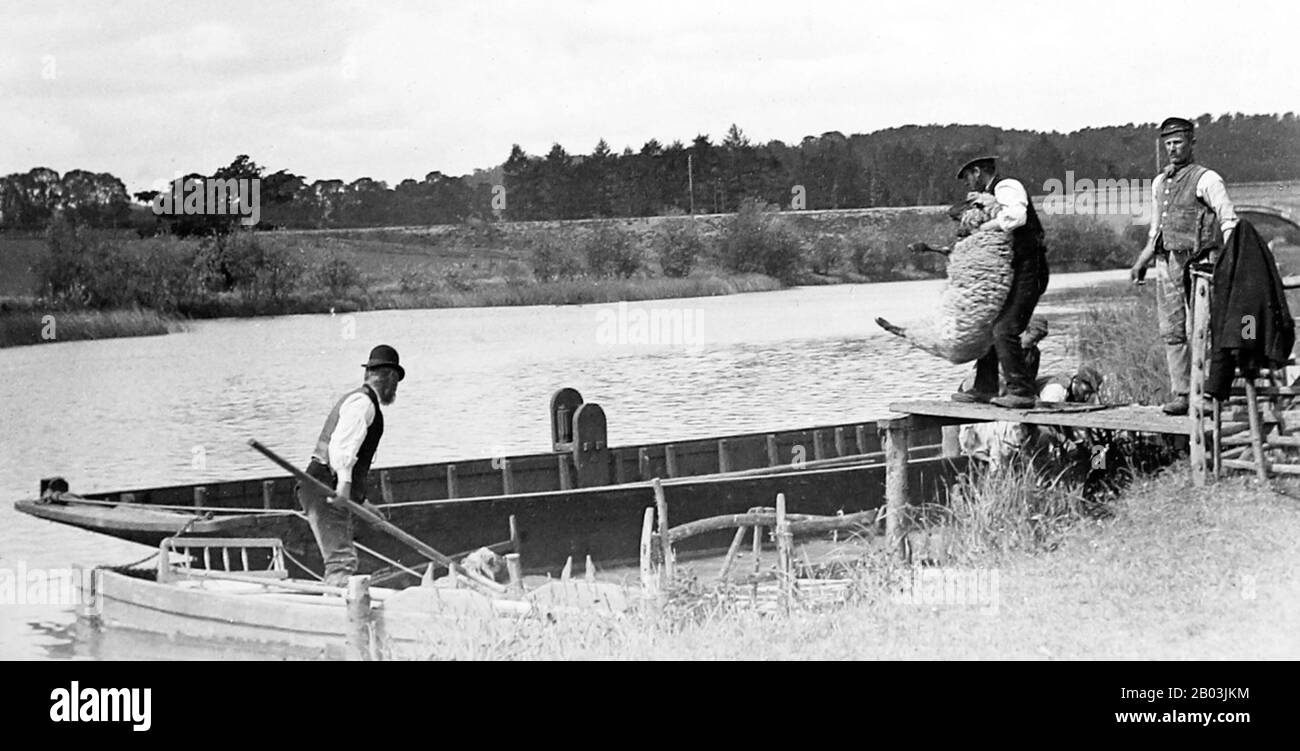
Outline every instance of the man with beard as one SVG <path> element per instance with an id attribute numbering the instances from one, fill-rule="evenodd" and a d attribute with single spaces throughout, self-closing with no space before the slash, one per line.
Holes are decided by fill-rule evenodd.
<path id="1" fill-rule="evenodd" d="M 398 384 L 405 376 L 396 349 L 387 345 L 378 345 L 371 351 L 362 385 L 346 394 L 335 403 L 323 426 L 306 473 L 335 489 L 336 495 L 365 505 L 367 476 L 384 429 L 384 422 L 381 405 L 387 406 L 394 401 Z M 313 487 L 299 485 L 299 500 L 307 515 L 325 564 L 325 584 L 345 587 L 348 578 L 357 571 L 358 559 L 353 542 L 352 519 L 348 511 L 330 504 L 325 494 Z"/>

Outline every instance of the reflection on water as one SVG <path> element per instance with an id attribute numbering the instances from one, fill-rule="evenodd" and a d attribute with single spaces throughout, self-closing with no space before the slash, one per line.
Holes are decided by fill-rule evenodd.
<path id="1" fill-rule="evenodd" d="M 876 315 L 900 322 L 923 318 L 937 299 L 938 281 L 792 289 L 778 292 L 627 304 L 624 319 L 635 325 L 635 311 L 691 315 L 697 329 L 675 339 L 670 327 L 651 337 L 609 336 L 610 305 L 377 312 L 343 316 L 324 315 L 195 322 L 189 332 L 158 337 L 63 343 L 0 350 L 0 501 L 0 567 L 55 568 L 75 562 L 91 565 L 137 560 L 147 548 L 19 515 L 11 502 L 35 494 L 41 476 L 65 475 L 75 491 L 96 491 L 279 474 L 245 443 L 253 437 L 303 464 L 327 411 L 337 395 L 360 381 L 360 364 L 375 343 L 394 344 L 408 373 L 388 417 L 377 466 L 549 450 L 548 399 L 555 389 L 569 385 L 605 408 L 613 445 L 864 420 L 886 415 L 891 400 L 945 396 L 967 371 L 913 349 L 874 325 Z M 73 620 L 68 609 L 0 605 L 0 658 L 66 657 L 77 640 L 59 629 Z M 1057 276 L 1052 286 L 1079 286 L 1116 273 Z M 1064 356 L 1065 337 L 1045 341 L 1045 369 Z"/>

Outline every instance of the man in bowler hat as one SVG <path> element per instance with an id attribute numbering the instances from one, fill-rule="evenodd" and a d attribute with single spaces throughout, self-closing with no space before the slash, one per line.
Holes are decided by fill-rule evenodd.
<path id="1" fill-rule="evenodd" d="M 389 405 L 395 400 L 398 383 L 404 379 L 405 373 L 396 350 L 389 345 L 379 345 L 373 348 L 366 364 L 363 384 L 342 396 L 329 412 L 319 436 L 306 473 L 335 489 L 335 494 L 358 503 L 366 503 L 367 476 L 384 429 L 384 420 L 381 407 Z M 325 564 L 324 584 L 346 587 L 347 579 L 357 571 L 358 560 L 353 540 L 351 515 L 348 511 L 330 504 L 325 494 L 312 486 L 300 485 L 299 500 L 307 515 Z"/>
<path id="2" fill-rule="evenodd" d="M 1184 416 L 1189 410 L 1191 352 L 1188 329 L 1190 320 L 1187 269 L 1189 262 L 1197 260 L 1215 260 L 1238 220 L 1220 175 L 1193 161 L 1194 125 L 1190 120 L 1171 116 L 1161 124 L 1160 135 L 1169 163 L 1153 181 L 1152 224 L 1146 244 L 1131 269 L 1130 276 L 1134 283 L 1143 283 L 1147 267 L 1154 258 L 1156 267 L 1157 311 L 1173 398 L 1163 406 L 1164 413 Z"/>

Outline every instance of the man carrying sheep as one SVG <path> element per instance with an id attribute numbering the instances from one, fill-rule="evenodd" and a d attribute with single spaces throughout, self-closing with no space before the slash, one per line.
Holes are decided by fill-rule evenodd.
<path id="1" fill-rule="evenodd" d="M 973 389 L 952 394 L 952 400 L 964 402 L 988 402 L 1004 407 L 1021 409 L 1036 406 L 1033 377 L 1029 374 L 1020 336 L 1029 324 L 1037 303 L 1047 286 L 1049 276 L 1042 225 L 1023 185 L 1017 180 L 997 175 L 995 156 L 981 156 L 966 162 L 956 175 L 971 191 L 970 200 L 991 200 L 977 197 L 981 193 L 991 194 L 999 209 L 994 217 L 981 225 L 980 230 L 999 230 L 1010 233 L 1012 249 L 1012 283 L 1005 303 L 992 325 L 993 343 L 988 352 L 977 360 L 976 375 Z M 999 365 L 1006 388 L 1006 395 L 999 396 Z"/>

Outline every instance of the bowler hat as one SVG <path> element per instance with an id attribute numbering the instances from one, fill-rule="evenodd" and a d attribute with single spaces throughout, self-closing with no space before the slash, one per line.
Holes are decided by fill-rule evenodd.
<path id="1" fill-rule="evenodd" d="M 382 367 L 391 367 L 397 372 L 399 381 L 404 380 L 405 370 L 399 363 L 399 356 L 396 350 L 388 345 L 381 344 L 371 350 L 368 362 L 362 365 L 367 369 Z"/>
<path id="2" fill-rule="evenodd" d="M 981 155 L 968 160 L 962 165 L 957 174 L 957 179 L 962 179 L 966 171 L 975 167 L 982 167 L 991 171 L 996 165 L 996 156 L 992 155 Z"/>
<path id="3" fill-rule="evenodd" d="M 1189 120 L 1177 117 L 1169 117 L 1162 122 L 1160 128 L 1160 134 L 1162 137 L 1171 135 L 1180 132 L 1186 132 L 1191 133 L 1194 129 L 1194 124 Z"/>

